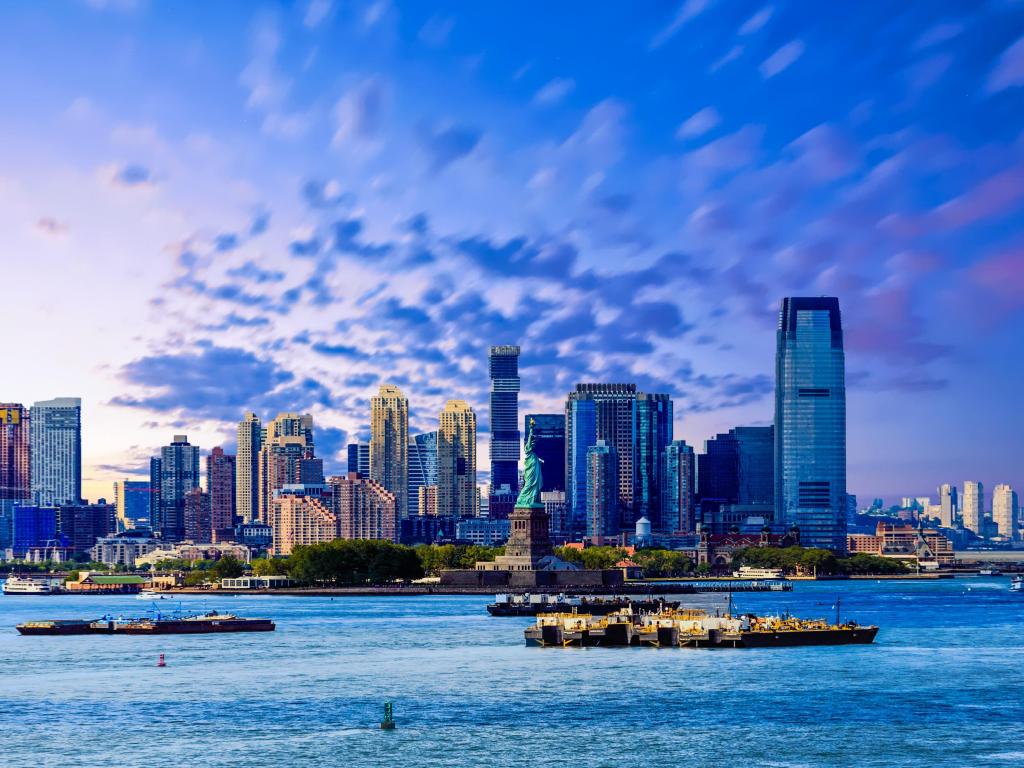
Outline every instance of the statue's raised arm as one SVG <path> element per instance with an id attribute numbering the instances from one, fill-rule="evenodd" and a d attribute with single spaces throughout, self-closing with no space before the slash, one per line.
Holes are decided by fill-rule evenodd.
<path id="1" fill-rule="evenodd" d="M 543 505 L 540 500 L 540 491 L 542 483 L 542 476 L 540 464 L 542 460 L 534 453 L 535 440 L 533 431 L 534 421 L 531 419 L 527 438 L 524 447 L 525 458 L 524 463 L 524 481 L 516 502 L 516 507 L 535 507 L 542 508 Z"/>

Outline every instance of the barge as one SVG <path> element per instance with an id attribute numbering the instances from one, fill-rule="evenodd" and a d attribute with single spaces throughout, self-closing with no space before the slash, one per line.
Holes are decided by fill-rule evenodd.
<path id="1" fill-rule="evenodd" d="M 530 617 L 545 613 L 583 613 L 598 616 L 603 616 L 617 611 L 628 610 L 634 613 L 646 613 L 679 608 L 679 603 L 649 597 L 641 598 L 602 596 L 581 597 L 564 595 L 531 594 L 517 595 L 500 594 L 495 596 L 495 602 L 487 605 L 487 611 L 492 616 L 505 617 Z"/>
<path id="2" fill-rule="evenodd" d="M 752 648 L 866 644 L 872 643 L 879 630 L 878 626 L 864 626 L 851 622 L 831 624 L 823 620 L 806 620 L 788 616 L 760 617 L 753 614 L 716 616 L 697 609 L 688 609 L 636 614 L 625 610 L 603 616 L 575 613 L 540 614 L 535 625 L 525 629 L 526 645 L 542 647 L 673 647 L 696 648 Z"/>
<path id="3" fill-rule="evenodd" d="M 174 634 L 206 634 L 210 633 L 275 631 L 276 625 L 272 620 L 263 618 L 245 618 L 213 611 L 209 613 L 184 616 L 165 617 L 158 614 L 154 617 L 134 618 L 119 618 L 105 617 L 94 620 L 40 620 L 24 622 L 15 627 L 21 635 L 46 636 L 75 635 L 151 635 Z"/>

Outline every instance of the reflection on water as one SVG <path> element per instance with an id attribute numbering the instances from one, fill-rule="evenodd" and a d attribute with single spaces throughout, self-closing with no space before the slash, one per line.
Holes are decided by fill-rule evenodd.
<path id="1" fill-rule="evenodd" d="M 151 605 L 134 597 L 0 597 L 0 765 L 119 766 L 284 766 L 343 765 L 474 766 L 667 765 L 824 766 L 1017 765 L 1024 729 L 1024 598 L 1008 593 L 1008 578 L 930 582 L 797 583 L 794 592 L 735 595 L 734 609 L 834 618 L 836 594 L 841 595 L 843 617 L 883 626 L 876 645 L 864 647 L 715 651 L 668 649 L 536 649 L 523 646 L 522 630 L 531 620 L 487 617 L 484 597 L 299 598 L 254 596 L 182 598 L 185 609 L 231 610 L 278 621 L 276 633 L 195 636 L 27 638 L 16 635 L 13 625 L 25 619 L 139 614 Z M 394 701 L 397 731 L 379 731 L 384 701 Z M 158 654 L 165 653 L 168 667 L 156 667 Z"/>

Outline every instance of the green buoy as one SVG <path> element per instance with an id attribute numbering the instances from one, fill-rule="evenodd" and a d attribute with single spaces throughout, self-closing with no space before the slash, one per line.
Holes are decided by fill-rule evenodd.
<path id="1" fill-rule="evenodd" d="M 392 702 L 385 702 L 384 707 L 384 718 L 380 724 L 380 728 L 384 730 L 393 730 L 396 726 L 393 716 L 393 707 Z"/>

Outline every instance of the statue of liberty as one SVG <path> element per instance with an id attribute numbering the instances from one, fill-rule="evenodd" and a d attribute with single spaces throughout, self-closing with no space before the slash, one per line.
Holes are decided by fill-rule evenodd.
<path id="1" fill-rule="evenodd" d="M 543 508 L 540 498 L 540 491 L 542 484 L 541 464 L 543 460 L 538 457 L 534 451 L 535 440 L 533 430 L 535 421 L 531 418 L 529 432 L 524 447 L 525 456 L 524 469 L 524 482 L 515 504 L 515 508 Z"/>

